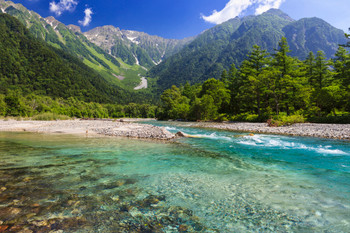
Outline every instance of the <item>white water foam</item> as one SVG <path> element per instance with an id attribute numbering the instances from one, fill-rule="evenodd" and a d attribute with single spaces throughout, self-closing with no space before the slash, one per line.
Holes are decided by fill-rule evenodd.
<path id="1" fill-rule="evenodd" d="M 198 134 L 192 135 L 192 136 L 200 138 L 204 138 L 218 140 L 227 140 L 231 141 L 232 139 L 232 138 L 224 136 L 219 136 L 215 134 L 217 133 L 213 133 L 209 135 L 205 134 Z"/>
<path id="2" fill-rule="evenodd" d="M 244 136 L 242 140 L 237 141 L 237 143 L 245 145 L 263 147 L 279 148 L 288 149 L 294 149 L 298 150 L 301 149 L 305 150 L 314 151 L 320 154 L 342 155 L 350 155 L 346 152 L 338 149 L 332 149 L 332 146 L 326 145 L 328 146 L 320 146 L 316 147 L 310 146 L 304 145 L 306 144 L 285 141 L 280 138 L 275 137 L 258 135 L 253 135 L 255 136 Z"/>
<path id="3" fill-rule="evenodd" d="M 169 131 L 176 131 L 177 129 L 178 128 L 166 126 L 165 129 Z"/>
<path id="4" fill-rule="evenodd" d="M 317 152 L 323 154 L 330 154 L 343 155 L 347 155 L 349 154 L 345 152 L 338 149 L 330 149 L 319 147 L 321 148 L 317 148 L 316 151 Z"/>
<path id="5" fill-rule="evenodd" d="M 244 141 L 242 141 L 238 143 L 245 145 L 256 146 L 256 143 L 254 142 Z"/>

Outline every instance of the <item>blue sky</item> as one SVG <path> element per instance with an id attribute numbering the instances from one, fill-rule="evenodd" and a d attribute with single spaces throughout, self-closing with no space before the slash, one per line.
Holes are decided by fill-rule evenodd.
<path id="1" fill-rule="evenodd" d="M 202 31 L 236 16 L 244 16 L 248 14 L 259 14 L 271 8 L 278 8 L 282 10 L 293 18 L 298 19 L 305 17 L 317 17 L 322 18 L 336 27 L 345 30 L 350 26 L 350 7 L 349 0 L 234 0 L 124 0 L 12 0 L 17 3 L 22 3 L 25 7 L 37 12 L 44 17 L 53 16 L 60 21 L 67 25 L 70 24 L 80 25 L 83 31 L 89 30 L 95 27 L 106 25 L 112 25 L 124 29 L 142 31 L 152 35 L 158 35 L 167 38 L 175 38 L 180 39 L 186 37 L 197 35 Z"/>

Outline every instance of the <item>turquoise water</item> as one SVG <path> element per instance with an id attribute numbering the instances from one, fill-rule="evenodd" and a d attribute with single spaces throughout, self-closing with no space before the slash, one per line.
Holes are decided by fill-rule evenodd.
<path id="1" fill-rule="evenodd" d="M 66 232 L 350 232 L 350 143 L 345 141 L 270 135 L 252 135 L 223 131 L 192 128 L 189 123 L 156 122 L 152 121 L 154 125 L 166 126 L 168 130 L 175 132 L 180 131 L 197 136 L 197 138 L 181 138 L 171 142 L 166 142 L 106 137 L 82 137 L 66 135 L 49 135 L 25 133 L 0 133 L 0 227 L 38 231 L 62 230 Z"/>

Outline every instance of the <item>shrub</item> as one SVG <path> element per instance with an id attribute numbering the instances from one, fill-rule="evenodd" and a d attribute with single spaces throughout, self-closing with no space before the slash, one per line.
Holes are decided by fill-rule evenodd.
<path id="1" fill-rule="evenodd" d="M 267 121 L 268 126 L 273 127 L 288 126 L 292 125 L 296 123 L 303 123 L 305 122 L 305 118 L 301 115 L 293 115 L 287 116 L 283 115 L 281 116 L 276 116 L 272 118 Z"/>
<path id="2" fill-rule="evenodd" d="M 234 121 L 249 122 L 261 122 L 261 120 L 257 114 L 254 114 L 245 113 L 241 114 L 230 117 L 230 121 Z"/>
<path id="3" fill-rule="evenodd" d="M 220 114 L 219 116 L 215 118 L 215 121 L 219 122 L 228 121 L 227 115 L 225 114 Z"/>
<path id="4" fill-rule="evenodd" d="M 246 116 L 245 121 L 251 122 L 255 122 L 259 121 L 259 116 L 256 114 L 250 114 Z"/>
<path id="5" fill-rule="evenodd" d="M 344 115 L 342 116 L 332 116 L 318 117 L 314 117 L 308 118 L 308 121 L 315 123 L 321 123 L 338 124 L 350 124 L 350 115 Z"/>
<path id="6" fill-rule="evenodd" d="M 65 115 L 61 115 L 53 113 L 42 113 L 37 115 L 36 115 L 32 117 L 32 120 L 42 121 L 46 121 L 61 120 L 68 120 L 71 118 Z"/>

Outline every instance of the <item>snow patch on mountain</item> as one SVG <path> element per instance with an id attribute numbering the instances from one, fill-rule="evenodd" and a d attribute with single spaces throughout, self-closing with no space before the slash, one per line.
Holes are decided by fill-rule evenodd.
<path id="1" fill-rule="evenodd" d="M 135 39 L 137 39 L 137 37 L 133 37 L 127 36 L 128 39 L 132 42 L 136 44 L 137 44 L 141 43 Z"/>
<path id="2" fill-rule="evenodd" d="M 139 61 L 137 57 L 137 55 L 136 57 L 133 53 L 134 58 L 135 58 L 137 66 L 138 65 L 140 65 Z"/>

